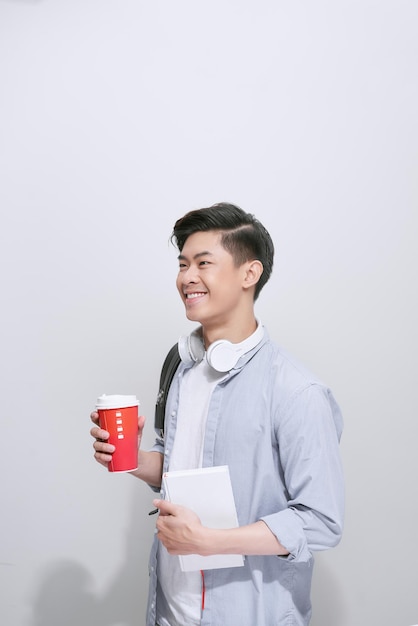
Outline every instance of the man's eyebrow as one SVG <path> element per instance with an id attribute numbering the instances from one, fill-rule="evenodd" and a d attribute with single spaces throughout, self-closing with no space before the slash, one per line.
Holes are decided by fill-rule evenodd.
<path id="1" fill-rule="evenodd" d="M 213 254 L 211 252 L 207 251 L 203 251 L 194 255 L 193 259 L 195 260 L 196 259 L 205 256 L 213 256 Z M 178 260 L 187 260 L 187 258 L 185 255 L 181 254 L 178 256 Z"/>

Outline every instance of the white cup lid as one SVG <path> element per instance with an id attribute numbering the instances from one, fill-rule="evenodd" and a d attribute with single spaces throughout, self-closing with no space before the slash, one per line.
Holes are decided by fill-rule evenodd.
<path id="1" fill-rule="evenodd" d="M 107 409 L 124 408 L 134 406 L 139 406 L 139 401 L 135 395 L 108 395 L 104 394 L 97 398 L 96 405 L 96 409 Z"/>

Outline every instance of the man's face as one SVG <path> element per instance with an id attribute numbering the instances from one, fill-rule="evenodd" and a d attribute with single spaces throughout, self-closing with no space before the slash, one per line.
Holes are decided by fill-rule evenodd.
<path id="1" fill-rule="evenodd" d="M 184 303 L 188 319 L 199 322 L 207 329 L 221 327 L 231 323 L 239 313 L 245 290 L 243 287 L 246 270 L 246 263 L 239 267 L 235 266 L 232 255 L 222 247 L 220 233 L 213 231 L 195 232 L 187 238 L 179 258 L 179 271 L 177 279 L 177 287 Z"/>

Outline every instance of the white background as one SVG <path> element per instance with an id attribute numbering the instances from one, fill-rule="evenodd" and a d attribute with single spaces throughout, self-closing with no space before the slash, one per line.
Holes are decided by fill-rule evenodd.
<path id="1" fill-rule="evenodd" d="M 10 626 L 143 626 L 147 580 L 147 558 L 155 520 L 147 515 L 153 497 L 149 488 L 128 476 L 110 475 L 92 460 L 89 414 L 100 393 L 136 393 L 148 422 L 146 444 L 151 445 L 153 412 L 162 358 L 179 335 L 190 330 L 175 290 L 176 252 L 168 241 L 174 221 L 188 210 L 226 199 L 257 215 L 273 235 L 277 251 L 274 275 L 262 294 L 256 310 L 273 337 L 330 384 L 346 418 L 342 447 L 347 485 L 346 533 L 339 547 L 316 558 L 313 626 L 408 626 L 418 620 L 417 579 L 417 304 L 417 115 L 418 3 L 414 0 L 292 1 L 200 0 L 0 0 L 0 67 L 1 443 L 0 624 Z"/>

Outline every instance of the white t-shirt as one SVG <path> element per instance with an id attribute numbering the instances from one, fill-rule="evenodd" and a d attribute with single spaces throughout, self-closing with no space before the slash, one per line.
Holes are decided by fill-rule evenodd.
<path id="1" fill-rule="evenodd" d="M 210 400 L 214 387 L 226 374 L 215 371 L 204 358 L 201 362 L 196 364 L 184 373 L 180 389 L 179 408 L 175 440 L 169 463 L 169 471 L 189 469 L 194 469 L 202 466 L 203 447 L 205 428 Z M 159 544 L 157 576 L 159 583 L 159 599 L 163 597 L 167 601 L 158 603 L 157 621 L 160 626 L 198 626 L 201 621 L 202 580 L 200 572 L 181 572 L 178 556 L 170 556 L 163 545 Z"/>

